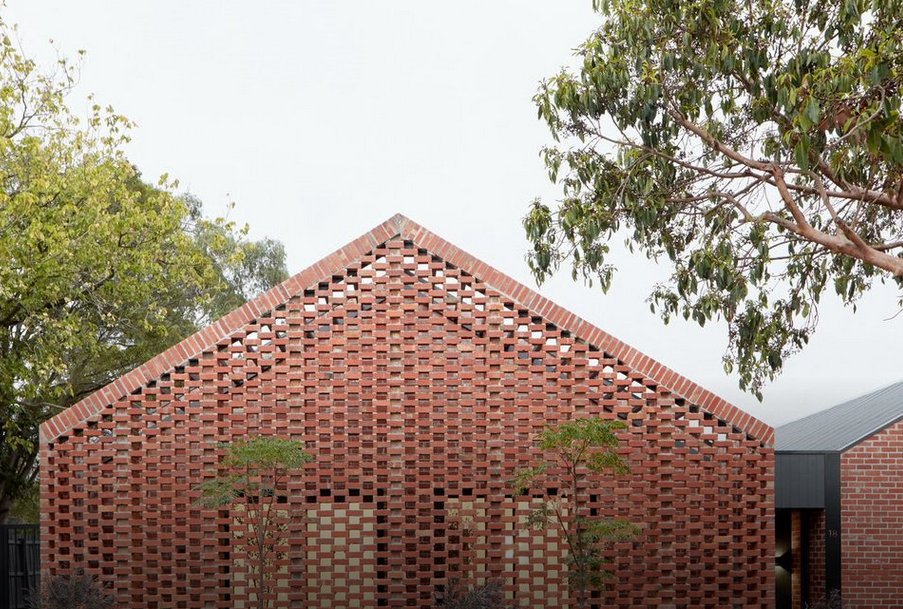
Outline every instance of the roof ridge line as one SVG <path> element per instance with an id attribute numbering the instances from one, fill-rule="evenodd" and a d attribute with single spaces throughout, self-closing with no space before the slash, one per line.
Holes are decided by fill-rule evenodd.
<path id="1" fill-rule="evenodd" d="M 845 452 L 874 436 L 903 419 L 903 378 L 863 393 L 781 425 L 776 428 L 776 449 L 786 452 L 799 452 L 801 443 L 808 450 Z M 845 425 L 839 424 L 842 419 L 849 418 L 852 413 L 854 419 Z M 826 432 L 813 434 L 813 430 Z"/>
<path id="2" fill-rule="evenodd" d="M 785 427 L 803 422 L 811 418 L 816 417 L 834 409 L 844 406 L 850 403 L 883 391 L 899 384 L 903 384 L 903 378 L 899 380 L 883 385 L 874 389 L 862 392 L 840 402 L 787 422 L 775 427 L 776 430 Z"/>

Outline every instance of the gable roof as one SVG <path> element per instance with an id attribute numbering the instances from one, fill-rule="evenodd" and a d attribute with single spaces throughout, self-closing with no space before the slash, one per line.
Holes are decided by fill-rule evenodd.
<path id="1" fill-rule="evenodd" d="M 775 449 L 779 451 L 794 452 L 843 452 L 865 440 L 903 418 L 903 380 L 827 409 L 775 428 Z"/>
<path id="2" fill-rule="evenodd" d="M 396 215 L 324 258 L 129 372 L 41 425 L 41 443 L 50 442 L 99 413 L 108 406 L 176 367 L 212 348 L 251 321 L 285 303 L 298 294 L 337 273 L 376 247 L 393 238 L 409 239 L 424 249 L 476 277 L 501 294 L 621 361 L 649 379 L 670 391 L 675 397 L 684 399 L 723 420 L 764 444 L 770 445 L 773 438 L 773 429 L 763 422 L 558 305 L 441 238 L 402 215 Z"/>

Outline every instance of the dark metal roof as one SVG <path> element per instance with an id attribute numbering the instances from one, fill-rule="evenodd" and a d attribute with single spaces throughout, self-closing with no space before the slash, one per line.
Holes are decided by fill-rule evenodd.
<path id="1" fill-rule="evenodd" d="M 844 451 L 870 437 L 903 417 L 903 380 L 883 388 L 776 428 L 775 433 L 775 451 L 802 451 L 825 452 Z"/>

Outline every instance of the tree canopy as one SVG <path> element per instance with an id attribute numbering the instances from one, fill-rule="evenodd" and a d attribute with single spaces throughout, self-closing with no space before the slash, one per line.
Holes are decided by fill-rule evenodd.
<path id="1" fill-rule="evenodd" d="M 174 343 L 252 295 L 286 277 L 282 246 L 272 241 L 250 242 L 245 231 L 224 220 L 206 220 L 196 198 L 175 196 L 175 184 L 164 177 L 157 185 L 146 184 L 122 151 L 132 125 L 125 117 L 94 103 L 87 117 L 78 117 L 66 107 L 66 97 L 74 84 L 75 68 L 61 59 L 52 72 L 44 73 L 12 42 L 9 28 L 0 21 L 0 521 L 4 520 L 10 503 L 34 480 L 37 428 L 42 421 Z"/>
<path id="2" fill-rule="evenodd" d="M 728 322 L 728 347 L 723 359 L 726 371 L 738 371 L 741 387 L 761 396 L 762 384 L 779 373 L 787 357 L 804 347 L 817 324 L 819 300 L 831 288 L 850 306 L 878 280 L 903 281 L 903 135 L 900 113 L 900 85 L 903 72 L 903 3 L 898 0 L 700 0 L 692 3 L 657 0 L 595 0 L 602 24 L 577 51 L 581 66 L 543 81 L 535 98 L 540 117 L 547 123 L 557 144 L 542 150 L 551 181 L 558 183 L 564 195 L 555 207 L 536 200 L 523 222 L 532 247 L 527 259 L 539 282 L 568 263 L 575 279 L 597 280 L 606 291 L 614 273 L 608 244 L 622 236 L 630 249 L 671 265 L 671 279 L 652 288 L 649 303 L 666 323 L 676 314 L 703 324 L 719 316 Z"/>

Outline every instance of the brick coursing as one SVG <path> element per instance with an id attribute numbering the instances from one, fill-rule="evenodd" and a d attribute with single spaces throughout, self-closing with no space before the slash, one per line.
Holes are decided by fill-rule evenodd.
<path id="1" fill-rule="evenodd" d="M 633 469 L 628 478 L 594 480 L 593 508 L 599 515 L 626 518 L 642 527 L 639 537 L 609 550 L 613 582 L 599 603 L 624 607 L 771 607 L 774 601 L 773 458 L 770 428 L 401 217 L 396 217 L 52 420 L 42 428 L 42 560 L 48 575 L 83 566 L 111 587 L 121 607 L 159 609 L 249 606 L 244 555 L 231 537 L 242 528 L 227 511 L 201 510 L 194 487 L 214 470 L 221 442 L 264 433 L 301 439 L 317 460 L 290 481 L 284 497 L 286 513 L 305 515 L 288 523 L 290 535 L 277 575 L 277 607 L 428 607 L 435 586 L 454 576 L 503 578 L 508 592 L 529 608 L 567 606 L 563 543 L 553 531 L 525 531 L 521 521 L 539 499 L 513 495 L 508 482 L 517 468 L 531 465 L 531 439 L 547 425 L 575 417 L 595 416 L 626 421 L 621 450 Z"/>
<path id="2" fill-rule="evenodd" d="M 899 607 L 903 601 L 903 538 L 903 421 L 884 429 L 841 455 L 842 553 L 842 583 L 844 600 L 854 607 L 884 608 Z"/>
<path id="3" fill-rule="evenodd" d="M 794 510 L 791 515 L 791 547 L 792 557 L 791 582 L 791 609 L 805 609 L 801 606 L 802 590 L 802 579 L 800 575 L 802 568 L 802 558 L 801 554 L 802 542 L 802 518 L 799 510 Z"/>
<path id="4" fill-rule="evenodd" d="M 824 510 L 809 510 L 808 516 L 809 528 L 809 598 L 812 604 L 826 597 L 825 546 L 825 515 Z"/>

